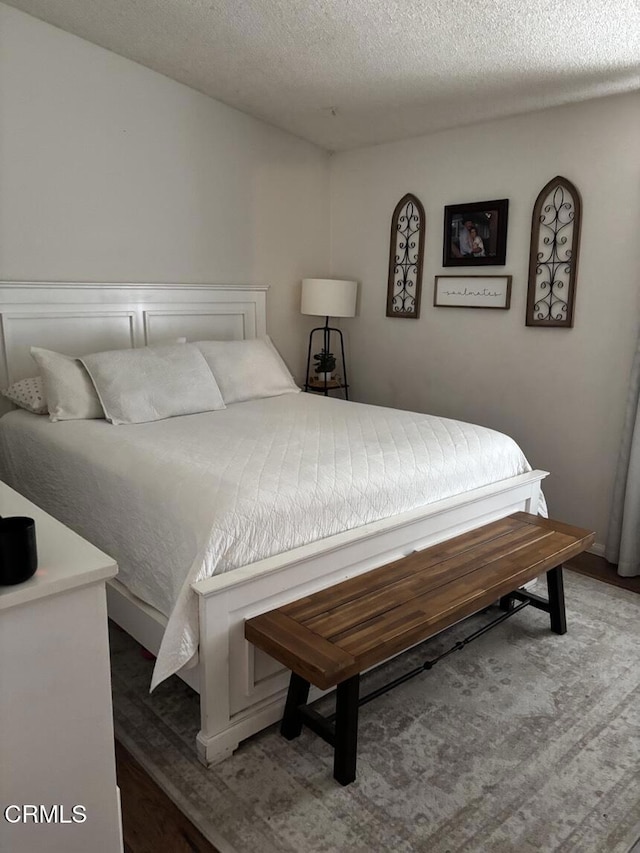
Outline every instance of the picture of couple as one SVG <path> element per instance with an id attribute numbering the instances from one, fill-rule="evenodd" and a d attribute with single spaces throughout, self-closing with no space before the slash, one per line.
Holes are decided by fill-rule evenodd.
<path id="1" fill-rule="evenodd" d="M 506 254 L 506 238 L 508 199 L 475 203 L 445 207 L 444 248 L 443 266 L 504 265 Z"/>
<path id="2" fill-rule="evenodd" d="M 479 235 L 477 226 L 470 218 L 462 222 L 462 228 L 458 228 L 458 246 L 461 257 L 484 257 L 486 256 L 483 238 Z"/>

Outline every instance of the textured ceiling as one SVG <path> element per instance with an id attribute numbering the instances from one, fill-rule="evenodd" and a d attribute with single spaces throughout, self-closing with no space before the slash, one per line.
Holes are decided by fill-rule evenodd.
<path id="1" fill-rule="evenodd" d="M 331 150 L 395 140 L 483 120 L 640 88 L 640 0 L 414 0 L 137 0 L 8 0 L 8 4 L 162 73 L 241 110 Z"/>

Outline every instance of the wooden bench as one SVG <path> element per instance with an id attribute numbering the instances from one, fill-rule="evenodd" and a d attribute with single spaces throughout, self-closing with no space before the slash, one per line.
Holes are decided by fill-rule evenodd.
<path id="1" fill-rule="evenodd" d="M 593 532 L 525 513 L 517 513 L 245 621 L 245 638 L 292 670 L 281 733 L 290 740 L 300 735 L 304 723 L 334 747 L 334 776 L 343 786 L 355 780 L 357 745 L 358 707 L 435 664 L 431 661 L 362 698 L 359 694 L 360 673 L 413 646 L 500 600 L 504 613 L 438 658 L 451 653 L 529 604 L 550 614 L 551 630 L 560 635 L 566 632 L 562 563 L 588 548 L 596 538 Z M 324 690 L 337 686 L 336 713 L 325 718 L 306 703 L 311 683 Z M 548 600 L 519 588 L 546 571 Z"/>

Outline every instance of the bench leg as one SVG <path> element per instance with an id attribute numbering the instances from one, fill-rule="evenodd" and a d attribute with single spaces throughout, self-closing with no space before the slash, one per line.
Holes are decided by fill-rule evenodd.
<path id="1" fill-rule="evenodd" d="M 547 582 L 551 630 L 560 635 L 565 634 L 567 630 L 562 567 L 561 565 L 547 572 Z"/>
<path id="2" fill-rule="evenodd" d="M 515 598 L 510 594 L 500 598 L 499 602 L 499 606 L 502 611 L 508 612 L 514 609 L 515 605 Z"/>
<path id="3" fill-rule="evenodd" d="M 297 737 L 301 734 L 303 723 L 302 718 L 298 710 L 299 706 L 306 704 L 310 688 L 310 683 L 292 671 L 291 675 L 285 707 L 284 715 L 282 720 L 280 732 L 286 739 L 291 740 Z"/>
<path id="4" fill-rule="evenodd" d="M 356 675 L 337 685 L 335 729 L 334 777 L 341 785 L 348 785 L 356 779 L 357 739 L 359 701 L 359 675 Z"/>

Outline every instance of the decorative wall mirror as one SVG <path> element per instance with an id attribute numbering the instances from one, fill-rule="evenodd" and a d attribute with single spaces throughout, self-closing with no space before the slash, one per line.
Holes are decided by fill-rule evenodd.
<path id="1" fill-rule="evenodd" d="M 398 203 L 393 213 L 391 229 L 386 317 L 419 318 L 421 292 L 424 248 L 425 217 L 423 205 L 415 195 L 407 194 Z"/>
<path id="2" fill-rule="evenodd" d="M 573 320 L 581 222 L 581 201 L 579 191 L 571 182 L 558 175 L 544 187 L 537 198 L 533 213 L 529 271 L 526 326 L 573 327 Z"/>

